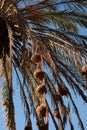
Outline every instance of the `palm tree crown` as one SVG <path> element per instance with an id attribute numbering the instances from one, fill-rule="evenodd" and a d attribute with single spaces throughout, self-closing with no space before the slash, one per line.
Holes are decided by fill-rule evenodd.
<path id="1" fill-rule="evenodd" d="M 25 0 L 0 0 L 0 61 L 0 68 L 1 88 L 1 92 L 2 104 L 4 111 L 6 121 L 6 125 L 7 129 L 12 130 L 16 130 L 16 123 L 14 117 L 15 113 L 14 112 L 15 108 L 13 100 L 13 71 L 14 70 L 16 75 L 19 82 L 20 93 L 21 95 L 21 99 L 24 105 L 26 124 L 25 130 L 32 130 L 32 120 L 31 118 L 32 110 L 36 118 L 36 123 L 39 130 L 48 130 L 50 121 L 48 116 L 50 115 L 54 124 L 56 130 L 64 130 L 67 122 L 68 121 L 72 130 L 75 129 L 71 119 L 71 106 L 74 108 L 77 119 L 80 126 L 82 130 L 85 130 L 84 126 L 79 113 L 76 105 L 74 101 L 73 94 L 75 95 L 79 94 L 85 103 L 87 100 L 86 92 L 87 88 L 87 37 L 79 34 L 79 26 L 87 28 L 87 16 L 86 12 L 87 8 L 87 4 L 86 0 L 43 0 L 39 1 Z M 52 101 L 53 111 L 50 105 L 50 99 Z M 55 118 L 59 120 L 56 122 Z M 66 102 L 64 101 L 66 97 Z"/>

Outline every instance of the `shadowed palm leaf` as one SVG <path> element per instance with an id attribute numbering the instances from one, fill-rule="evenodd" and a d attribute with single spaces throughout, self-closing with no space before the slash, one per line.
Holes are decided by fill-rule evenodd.
<path id="1" fill-rule="evenodd" d="M 22 102 L 24 103 L 25 117 L 27 124 L 25 130 L 29 129 L 32 130 L 32 125 L 31 112 L 31 108 L 36 118 L 37 124 L 39 130 L 48 130 L 48 125 L 50 122 L 48 117 L 49 113 L 54 123 L 56 130 L 64 130 L 68 119 L 71 129 L 73 130 L 74 126 L 71 119 L 71 114 L 70 102 L 71 102 L 78 120 L 78 122 L 82 130 L 85 130 L 84 126 L 73 98 L 72 91 L 73 91 L 75 95 L 79 94 L 86 103 L 87 101 L 87 96 L 85 95 L 87 87 L 87 67 L 86 63 L 87 57 L 87 37 L 79 34 L 79 30 L 78 26 L 82 26 L 86 28 L 87 26 L 87 17 L 86 12 L 87 8 L 87 4 L 86 0 L 58 0 L 60 1 L 54 0 L 43 0 L 40 2 L 36 2 L 29 0 L 28 1 L 24 0 L 12 0 L 14 1 L 8 0 L 9 1 L 4 0 L 0 0 L 0 61 L 0 77 L 2 82 L 1 87 L 2 85 L 2 106 L 4 107 L 6 122 L 6 127 L 11 130 L 16 130 L 16 125 L 14 117 L 13 89 L 13 84 L 12 79 L 13 75 L 12 70 L 14 70 L 19 82 L 20 93 Z M 54 112 L 56 109 L 57 115 L 53 113 L 47 96 L 51 97 L 54 107 Z M 84 72 L 82 72 L 82 66 L 86 66 Z M 67 97 L 67 102 L 65 105 L 64 97 Z M 58 119 L 58 123 L 56 122 L 55 117 Z M 23 83 L 21 80 L 22 77 Z"/>

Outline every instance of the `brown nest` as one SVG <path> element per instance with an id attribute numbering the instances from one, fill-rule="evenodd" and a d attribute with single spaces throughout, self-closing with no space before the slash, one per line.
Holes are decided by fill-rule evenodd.
<path id="1" fill-rule="evenodd" d="M 24 130 L 32 130 L 31 125 L 26 125 L 28 126 L 25 126 Z"/>
<path id="2" fill-rule="evenodd" d="M 58 118 L 59 114 L 58 110 L 56 109 L 58 108 L 56 108 L 53 113 L 53 116 L 57 118 Z"/>
<path id="3" fill-rule="evenodd" d="M 56 93 L 54 96 L 54 100 L 57 101 L 61 101 L 62 100 L 60 94 Z"/>
<path id="4" fill-rule="evenodd" d="M 37 69 L 34 73 L 34 78 L 38 80 L 43 80 L 44 76 L 44 71 L 43 71 L 39 69 Z"/>
<path id="5" fill-rule="evenodd" d="M 36 108 L 36 112 L 39 117 L 45 117 L 46 113 L 46 111 L 47 105 L 44 103 L 41 104 L 41 105 Z"/>
<path id="6" fill-rule="evenodd" d="M 48 130 L 48 124 L 44 124 L 39 126 L 39 130 Z"/>
<path id="7" fill-rule="evenodd" d="M 31 61 L 35 63 L 36 64 L 40 62 L 41 62 L 41 56 L 38 54 L 33 54 L 31 58 Z"/>
<path id="8" fill-rule="evenodd" d="M 63 96 L 67 96 L 69 92 L 68 90 L 69 89 L 65 87 L 61 87 L 59 91 L 62 97 Z"/>
<path id="9" fill-rule="evenodd" d="M 39 93 L 40 94 L 47 93 L 45 85 L 43 83 L 38 86 L 37 87 L 35 92 L 36 94 Z"/>
<path id="10" fill-rule="evenodd" d="M 87 74 L 87 65 L 84 65 L 82 68 L 82 74 L 85 75 Z"/>

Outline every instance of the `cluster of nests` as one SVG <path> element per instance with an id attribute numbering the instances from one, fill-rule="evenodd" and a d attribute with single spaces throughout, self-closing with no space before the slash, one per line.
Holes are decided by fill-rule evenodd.
<path id="1" fill-rule="evenodd" d="M 46 94 L 47 91 L 46 90 L 45 83 L 43 81 L 44 77 L 45 79 L 44 72 L 41 68 L 36 67 L 38 68 L 34 71 L 34 78 L 37 80 L 41 81 L 40 85 L 38 85 L 35 91 L 36 94 L 42 94 L 40 95 Z M 39 105 L 36 109 L 36 112 L 39 117 L 45 117 L 46 110 L 47 106 L 46 103 L 41 103 L 40 106 Z M 36 53 L 32 55 L 31 60 L 33 62 L 38 66 L 40 67 L 39 64 L 41 65 L 42 61 L 42 56 L 41 58 L 40 54 Z"/>
<path id="2" fill-rule="evenodd" d="M 60 101 L 61 100 L 61 96 L 67 96 L 68 94 L 68 89 L 65 87 L 61 87 L 56 93 L 54 96 L 54 100 L 56 101 Z M 41 105 L 36 108 L 36 112 L 39 117 L 45 117 L 45 115 L 47 107 L 46 103 L 42 103 Z M 38 68 L 38 70 L 37 68 L 35 72 L 34 70 L 34 75 L 35 79 L 39 80 L 43 80 L 44 76 L 44 71 L 42 71 L 42 70 Z M 38 85 L 35 91 L 36 95 L 37 94 L 40 93 L 38 94 L 43 94 L 47 92 L 45 86 L 46 85 L 42 82 L 39 86 Z M 37 54 L 32 55 L 31 59 L 35 64 L 39 64 L 41 61 L 42 60 L 40 55 L 36 53 Z"/>
<path id="3" fill-rule="evenodd" d="M 9 51 L 10 49 L 9 44 L 9 40 L 8 29 L 6 20 L 4 18 L 0 17 L 0 58 L 2 58 L 4 53 L 5 56 L 6 54 L 9 55 Z"/>
<path id="4" fill-rule="evenodd" d="M 33 74 L 35 79 L 38 81 L 41 81 L 39 82 L 40 84 L 36 87 L 35 92 L 36 96 L 38 94 L 40 94 L 44 96 L 44 94 L 48 93 L 47 92 L 46 89 L 44 81 L 43 83 L 44 79 L 43 81 L 44 77 L 45 79 L 44 72 L 41 68 L 42 62 L 42 58 L 39 53 L 36 53 L 32 55 L 31 60 L 33 62 L 35 62 L 33 63 L 37 65 L 37 69 L 35 70 Z M 36 109 L 36 114 L 37 112 L 38 117 L 46 117 L 47 105 L 47 104 L 42 102 Z M 25 130 L 31 130 L 31 126 L 29 125 L 28 124 L 25 128 Z M 45 130 L 45 128 L 46 126 L 42 124 L 40 124 L 41 129 L 40 127 L 41 130 Z"/>
<path id="5" fill-rule="evenodd" d="M 37 68 L 34 72 L 34 77 L 36 80 L 43 81 L 44 77 L 45 79 L 44 75 L 44 71 L 39 68 Z M 41 85 L 38 85 L 35 91 L 36 94 L 39 94 L 37 93 L 41 94 L 46 93 L 46 90 L 45 85 L 42 81 L 40 84 Z M 42 62 L 42 57 L 37 53 L 36 53 L 32 55 L 31 60 L 32 61 L 36 64 L 38 65 L 38 64 Z"/>
<path id="6" fill-rule="evenodd" d="M 54 96 L 54 100 L 57 101 L 61 101 L 61 99 L 62 101 L 61 96 L 68 96 L 69 93 L 68 88 L 64 87 L 66 86 L 61 86 L 63 87 L 59 87 L 61 88 L 57 90 L 55 95 Z M 47 104 L 46 103 L 42 103 L 36 108 L 36 112 L 39 117 L 46 117 Z M 45 78 L 44 75 L 44 71 L 39 68 L 37 68 L 34 72 L 34 78 L 37 80 L 41 81 Z M 46 90 L 45 85 L 42 81 L 40 84 L 41 85 L 38 85 L 35 91 L 36 94 L 42 94 L 42 96 L 45 92 L 45 95 L 47 91 Z M 40 63 L 41 63 L 42 59 L 42 57 L 37 53 L 36 53 L 32 55 L 31 60 L 33 62 L 37 65 Z M 63 118 L 65 114 L 65 113 L 69 114 L 68 111 L 64 105 L 62 105 L 61 108 L 60 112 L 62 116 Z M 57 118 L 59 117 L 59 112 L 57 108 L 55 110 L 54 108 L 53 116 Z M 87 65 L 86 65 L 82 67 L 82 74 L 87 75 Z M 30 127 L 31 126 L 26 126 L 25 129 L 26 130 L 30 129 L 31 130 Z"/>

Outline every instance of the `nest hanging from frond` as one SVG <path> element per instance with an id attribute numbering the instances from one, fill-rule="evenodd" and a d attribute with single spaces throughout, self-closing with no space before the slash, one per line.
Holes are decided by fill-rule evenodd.
<path id="1" fill-rule="evenodd" d="M 48 123 L 44 123 L 43 120 L 37 120 L 37 124 L 39 128 L 39 130 L 48 130 Z"/>
<path id="2" fill-rule="evenodd" d="M 34 78 L 38 80 L 43 80 L 44 76 L 44 71 L 43 71 L 39 69 L 37 69 L 34 73 Z"/>
<path id="3" fill-rule="evenodd" d="M 82 68 L 82 73 L 83 75 L 87 75 L 87 65 L 84 65 Z"/>
<path id="4" fill-rule="evenodd" d="M 67 88 L 63 86 L 64 87 L 61 87 L 59 91 L 62 97 L 63 96 L 67 96 L 69 92 L 68 89 L 69 88 Z"/>
<path id="5" fill-rule="evenodd" d="M 24 129 L 25 130 L 32 130 L 32 129 L 31 125 L 26 125 Z"/>
<path id="6" fill-rule="evenodd" d="M 58 110 L 56 109 L 58 108 L 56 108 L 53 113 L 53 116 L 57 118 L 58 118 L 59 114 Z"/>
<path id="7" fill-rule="evenodd" d="M 62 99 L 61 98 L 60 94 L 56 93 L 54 96 L 54 98 L 55 102 L 60 101 L 60 103 Z"/>
<path id="8" fill-rule="evenodd" d="M 44 124 L 39 126 L 39 130 L 48 130 L 48 124 Z"/>
<path id="9" fill-rule="evenodd" d="M 35 63 L 35 64 L 39 64 L 37 63 L 41 62 L 41 56 L 40 55 L 36 53 L 37 54 L 33 54 L 31 58 L 31 61 Z"/>
<path id="10" fill-rule="evenodd" d="M 36 94 L 39 94 L 37 93 L 41 94 L 45 93 L 46 95 L 47 91 L 44 83 L 42 83 L 38 86 L 37 87 L 35 91 Z"/>
<path id="11" fill-rule="evenodd" d="M 36 112 L 39 117 L 45 117 L 46 113 L 46 109 L 47 107 L 46 103 L 42 103 L 41 105 L 36 108 Z"/>

